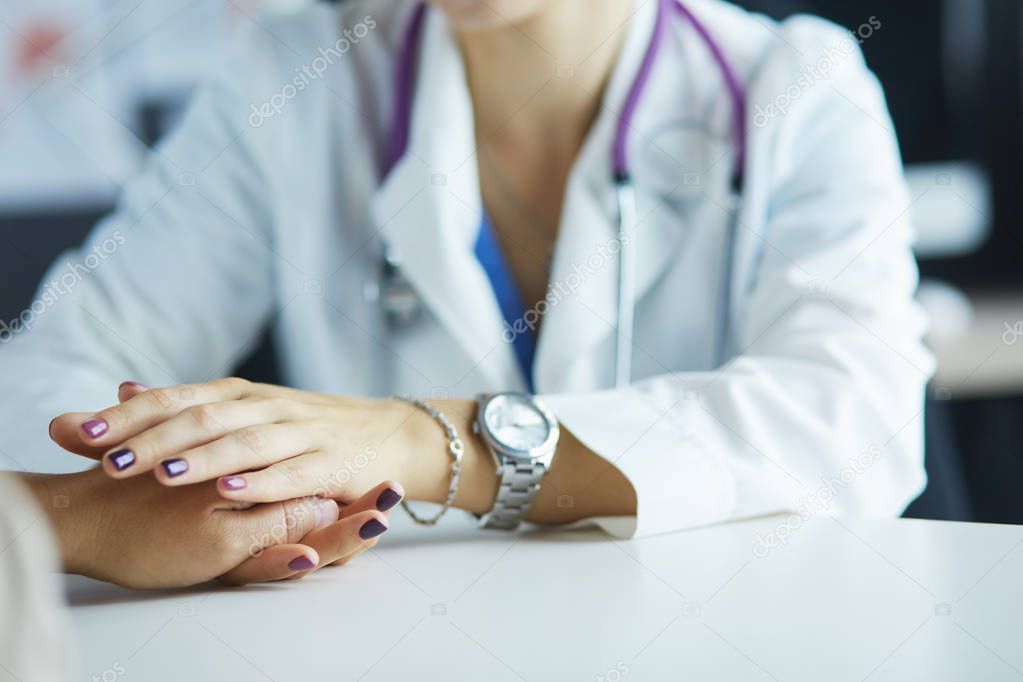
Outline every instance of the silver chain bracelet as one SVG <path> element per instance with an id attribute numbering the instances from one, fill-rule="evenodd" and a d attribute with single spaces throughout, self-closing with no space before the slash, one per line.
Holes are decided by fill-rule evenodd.
<path id="1" fill-rule="evenodd" d="M 451 506 L 457 493 L 464 451 L 464 445 L 454 425 L 437 409 L 424 401 L 405 395 L 399 395 L 394 397 L 424 411 L 442 426 L 448 438 L 449 442 L 447 450 L 453 461 L 449 488 L 447 496 L 440 510 L 431 518 L 422 518 L 415 513 L 403 498 L 401 505 L 416 524 L 434 526 Z"/>

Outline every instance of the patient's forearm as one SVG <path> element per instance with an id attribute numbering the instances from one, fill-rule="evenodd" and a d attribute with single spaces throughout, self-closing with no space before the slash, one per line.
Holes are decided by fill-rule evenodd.
<path id="1" fill-rule="evenodd" d="M 36 499 L 42 513 L 46 515 L 57 539 L 64 571 L 70 573 L 85 573 L 86 557 L 88 548 L 95 545 L 97 527 L 95 523 L 92 500 L 88 490 L 88 477 L 82 474 L 67 474 L 61 475 L 28 473 L 4 475 L 19 476 Z"/>
<path id="2" fill-rule="evenodd" d="M 95 525 L 92 521 L 91 507 L 93 501 L 84 486 L 86 477 L 79 473 L 57 474 L 48 473 L 4 473 L 19 478 L 31 492 L 53 530 L 59 549 L 64 573 L 84 573 L 85 551 L 95 540 Z"/>

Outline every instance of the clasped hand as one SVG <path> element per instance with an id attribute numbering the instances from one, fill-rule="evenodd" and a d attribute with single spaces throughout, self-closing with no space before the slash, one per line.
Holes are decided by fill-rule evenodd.
<path id="1" fill-rule="evenodd" d="M 61 543 L 78 547 L 70 569 L 135 587 L 184 585 L 216 577 L 231 584 L 302 576 L 321 566 L 345 562 L 374 545 L 387 526 L 387 514 L 405 494 L 397 481 L 404 469 L 403 425 L 414 416 L 411 409 L 396 409 L 395 401 L 357 399 L 295 390 L 232 378 L 194 385 L 150 389 L 128 382 L 119 387 L 119 404 L 95 413 L 66 413 L 52 420 L 50 438 L 69 451 L 98 460 L 107 477 L 92 473 L 90 498 L 104 498 L 101 523 L 93 519 L 86 532 L 103 534 L 92 543 L 96 551 L 82 551 L 73 538 Z M 80 523 L 68 532 L 83 533 Z M 95 506 L 86 504 L 85 517 Z M 153 476 L 134 478 L 152 470 Z"/>

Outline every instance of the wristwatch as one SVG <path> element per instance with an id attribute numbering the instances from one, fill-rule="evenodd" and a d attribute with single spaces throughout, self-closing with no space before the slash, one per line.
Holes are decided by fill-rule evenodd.
<path id="1" fill-rule="evenodd" d="M 551 413 L 530 395 L 518 392 L 503 392 L 495 394 L 481 394 L 478 398 L 478 415 L 473 427 L 476 434 L 480 436 L 495 458 L 496 470 L 500 483 L 494 507 L 480 518 L 480 527 L 490 529 L 513 530 L 519 526 L 538 492 L 541 481 L 548 471 L 557 446 L 560 432 L 558 423 Z"/>

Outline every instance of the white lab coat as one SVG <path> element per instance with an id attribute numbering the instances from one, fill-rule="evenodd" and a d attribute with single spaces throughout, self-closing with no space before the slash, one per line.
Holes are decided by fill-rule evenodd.
<path id="1" fill-rule="evenodd" d="M 613 124 L 650 39 L 656 2 L 639 0 L 600 113 L 570 175 L 551 274 L 564 295 L 545 314 L 535 362 L 536 390 L 566 428 L 627 475 L 638 495 L 638 517 L 600 522 L 614 534 L 650 534 L 801 507 L 801 497 L 831 485 L 830 512 L 896 516 L 924 487 L 922 406 L 933 362 L 921 342 L 925 322 L 912 297 L 918 278 L 911 252 L 910 204 L 882 91 L 856 49 L 794 97 L 805 64 L 816 63 L 849 38 L 845 31 L 806 16 L 775 24 L 717 0 L 693 0 L 689 5 L 721 43 L 749 91 L 746 194 L 737 236 L 728 363 L 717 367 L 716 309 L 733 143 L 721 73 L 689 24 L 674 20 L 629 136 L 640 214 L 632 386 L 613 391 L 616 264 L 602 255 L 617 235 L 610 158 Z M 481 219 L 472 112 L 459 52 L 442 14 L 428 11 L 408 154 L 381 183 L 379 176 L 389 139 L 395 55 L 412 7 L 411 0 L 367 0 L 261 19 L 240 41 L 226 65 L 202 88 L 186 120 L 127 189 L 118 211 L 99 225 L 81 251 L 60 260 L 43 286 L 93 256 L 70 293 L 58 295 L 0 355 L 0 373 L 17 387 L 6 394 L 7 450 L 29 469 L 63 469 L 82 465 L 47 442 L 46 422 L 59 411 L 97 408 L 113 402 L 116 383 L 130 378 L 153 386 L 202 381 L 226 374 L 272 322 L 287 383 L 301 388 L 347 394 L 459 396 L 525 387 L 489 283 L 472 250 Z M 407 328 L 385 329 L 371 297 L 384 239 L 404 258 L 404 273 L 426 305 L 422 320 Z M 336 44 L 341 27 L 369 26 L 365 36 L 300 89 L 296 75 Z M 834 485 L 853 457 L 879 451 L 842 487 Z M 769 106 L 787 91 L 793 100 L 784 115 L 771 115 Z M 254 116 L 277 93 L 280 114 Z"/>

